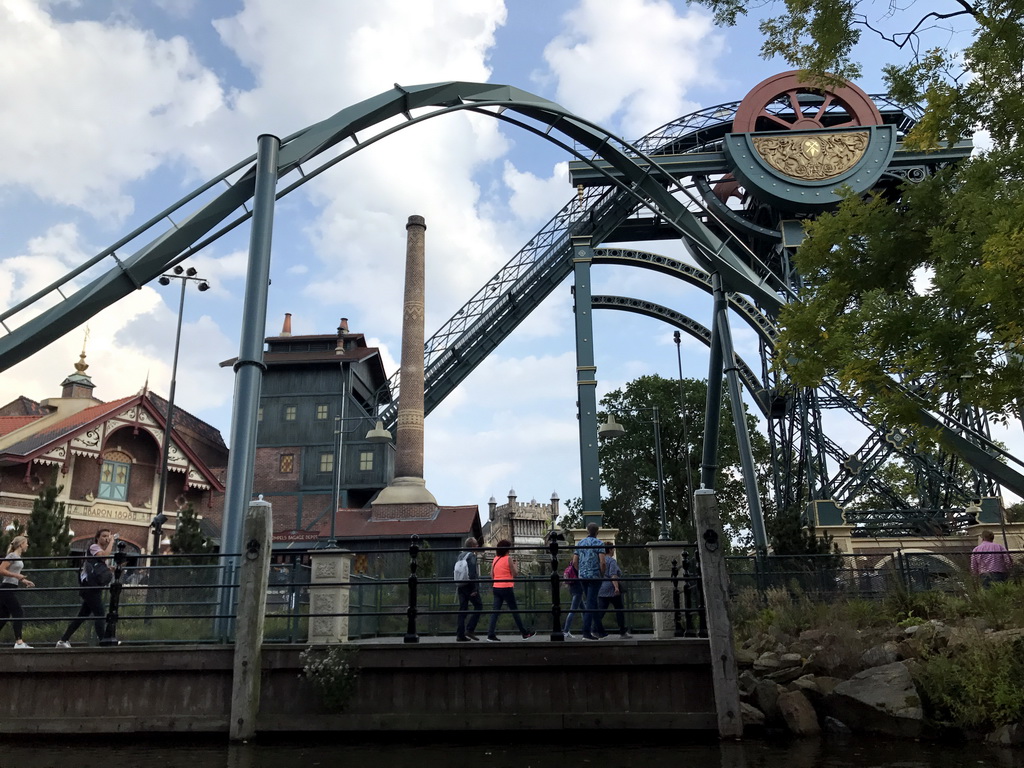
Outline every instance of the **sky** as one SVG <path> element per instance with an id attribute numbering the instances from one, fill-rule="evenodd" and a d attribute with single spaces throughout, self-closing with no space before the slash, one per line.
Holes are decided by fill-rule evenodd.
<path id="1" fill-rule="evenodd" d="M 7 308 L 98 252 L 201 184 L 253 153 L 262 132 L 283 137 L 392 87 L 453 80 L 510 84 L 551 100 L 629 139 L 700 108 L 739 99 L 761 80 L 788 67 L 759 59 L 755 20 L 717 29 L 706 11 L 677 0 L 373 0 L 150 0 L 0 0 L 0 130 L 8 146 L 0 171 L 0 306 Z M 538 138 L 489 118 L 459 114 L 431 120 L 379 142 L 279 201 L 275 214 L 267 335 L 277 335 L 288 311 L 294 335 L 334 333 L 341 317 L 381 351 L 389 374 L 398 366 L 406 219 L 414 213 L 427 219 L 427 336 L 443 324 L 571 198 L 566 153 Z M 560 287 L 426 420 L 425 475 L 427 487 L 442 505 L 485 504 L 515 489 L 520 501 L 547 501 L 555 491 L 564 501 L 580 495 L 572 300 L 568 283 Z M 169 388 L 179 288 L 153 282 L 96 316 L 84 325 L 0 376 L 0 404 L 21 396 L 56 397 L 84 345 L 97 397 L 110 401 L 148 386 L 165 397 Z M 246 224 L 188 260 L 212 290 L 187 292 L 175 402 L 229 436 L 234 373 L 219 362 L 237 356 L 249 231 Z M 678 375 L 671 326 L 623 312 L 595 313 L 598 397 L 644 374 Z M 594 291 L 643 297 L 684 311 L 707 325 L 711 299 L 662 277 L 615 267 L 594 267 Z M 682 365 L 685 377 L 707 377 L 707 350 L 683 334 Z M 734 324 L 736 352 L 758 370 L 754 332 Z M 832 437 L 852 451 L 864 438 L 851 423 L 839 423 Z M 859 84 L 870 93 L 881 90 L 881 74 L 869 66 Z M 685 259 L 680 246 L 656 242 L 642 248 Z"/>

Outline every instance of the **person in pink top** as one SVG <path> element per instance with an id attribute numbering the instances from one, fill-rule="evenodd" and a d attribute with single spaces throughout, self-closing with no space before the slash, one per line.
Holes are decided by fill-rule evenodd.
<path id="1" fill-rule="evenodd" d="M 994 533 L 990 530 L 984 530 L 981 535 L 982 540 L 972 553 L 971 560 L 971 573 L 981 577 L 982 587 L 987 587 L 996 582 L 1003 582 L 1007 581 L 1012 565 L 1012 558 L 1004 546 L 994 542 Z"/>

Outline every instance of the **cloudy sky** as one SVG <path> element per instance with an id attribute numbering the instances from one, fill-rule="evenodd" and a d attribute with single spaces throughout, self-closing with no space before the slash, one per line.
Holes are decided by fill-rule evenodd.
<path id="1" fill-rule="evenodd" d="M 261 132 L 286 136 L 358 101 L 401 85 L 457 80 L 511 84 L 548 98 L 626 138 L 638 138 L 671 119 L 703 107 L 739 99 L 762 79 L 787 67 L 758 59 L 755 23 L 719 31 L 704 11 L 677 0 L 374 0 L 151 0 L 0 0 L 0 127 L 7 149 L 0 172 L 0 306 L 9 307 L 93 255 L 196 187 L 252 153 Z M 341 316 L 382 350 L 390 372 L 399 356 L 404 224 L 410 213 L 427 218 L 427 332 L 429 336 L 492 276 L 572 197 L 564 153 L 534 136 L 487 118 L 452 115 L 406 130 L 364 151 L 280 201 L 276 214 L 267 334 L 277 335 L 285 312 L 293 313 L 293 333 L 333 333 Z M 580 495 L 572 305 L 568 284 L 561 287 L 427 419 L 426 482 L 441 504 L 480 504 L 515 487 L 521 500 Z M 213 285 L 207 293 L 190 292 L 185 305 L 176 403 L 229 434 L 233 373 L 217 364 L 237 354 L 249 227 L 243 226 L 188 261 Z M 152 283 L 90 320 L 87 353 L 98 397 L 109 400 L 131 394 L 148 382 L 161 395 L 169 388 L 178 289 Z M 642 317 L 609 312 L 595 317 L 599 396 L 642 374 L 677 375 L 672 328 Z M 83 346 L 85 325 L 0 376 L 0 401 L 55 396 Z M 595 267 L 594 291 L 649 297 L 708 323 L 709 299 L 655 276 Z M 706 377 L 706 351 L 684 339 L 684 375 Z M 735 325 L 737 350 L 756 369 L 756 341 L 748 328 Z M 880 90 L 880 74 L 869 69 L 860 85 L 870 92 Z M 845 431 L 834 437 L 852 450 L 862 437 Z M 645 248 L 682 257 L 667 243 Z"/>

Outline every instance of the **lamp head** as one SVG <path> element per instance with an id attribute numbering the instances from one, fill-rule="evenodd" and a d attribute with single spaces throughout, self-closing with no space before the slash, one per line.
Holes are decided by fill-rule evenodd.
<path id="1" fill-rule="evenodd" d="M 626 429 L 616 421 L 614 414 L 609 414 L 605 423 L 598 426 L 598 437 L 602 439 L 608 439 L 618 437 L 626 433 Z"/>
<path id="2" fill-rule="evenodd" d="M 177 266 L 174 266 L 173 271 L 176 275 L 181 275 L 185 269 L 179 265 L 175 265 Z"/>
<path id="3" fill-rule="evenodd" d="M 197 273 L 197 270 L 193 267 L 189 267 L 186 271 L 186 275 L 190 277 L 194 277 Z"/>
<path id="4" fill-rule="evenodd" d="M 390 432 L 383 427 L 383 422 L 378 420 L 374 428 L 367 433 L 365 439 L 370 442 L 377 443 L 384 443 L 391 442 L 392 436 Z"/>
<path id="5" fill-rule="evenodd" d="M 204 280 L 198 284 L 198 289 L 200 292 L 204 292 L 210 289 L 209 283 Z"/>
<path id="6" fill-rule="evenodd" d="M 151 522 L 150 527 L 155 531 L 160 530 L 167 521 L 167 516 L 161 512 L 156 515 Z"/>
<path id="7" fill-rule="evenodd" d="M 166 286 L 170 284 L 170 279 L 167 275 L 163 275 L 158 278 L 158 283 L 163 286 Z"/>

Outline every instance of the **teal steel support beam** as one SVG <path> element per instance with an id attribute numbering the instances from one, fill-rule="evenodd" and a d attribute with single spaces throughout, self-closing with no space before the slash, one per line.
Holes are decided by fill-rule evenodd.
<path id="1" fill-rule="evenodd" d="M 269 286 L 272 236 L 280 141 L 276 136 L 263 134 L 258 141 L 252 223 L 239 355 L 234 365 L 235 383 L 222 531 L 221 552 L 237 555 L 243 550 L 242 525 L 252 494 L 258 420 L 258 410 L 264 369 L 263 354 Z M 236 596 L 231 586 L 239 564 L 236 557 L 223 571 L 219 614 L 223 617 L 232 615 Z M 221 618 L 220 625 L 222 639 L 227 640 L 231 636 L 233 621 Z"/>
<path id="2" fill-rule="evenodd" d="M 597 430 L 596 371 L 594 352 L 592 297 L 590 275 L 593 253 L 589 236 L 581 237 L 574 236 L 572 240 L 573 248 L 573 283 L 576 344 L 578 413 L 581 474 L 581 489 L 583 520 L 585 526 L 592 522 L 601 525 L 603 517 L 600 499 L 600 479 Z"/>

